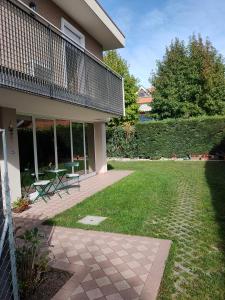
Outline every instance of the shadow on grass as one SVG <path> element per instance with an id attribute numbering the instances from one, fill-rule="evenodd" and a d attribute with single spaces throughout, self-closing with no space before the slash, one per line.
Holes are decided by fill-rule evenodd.
<path id="1" fill-rule="evenodd" d="M 225 155 L 225 139 L 223 139 L 220 144 L 216 145 L 212 150 L 211 148 L 210 154 L 216 155 L 217 158 L 222 160 L 220 161 L 207 161 L 205 167 L 205 174 L 208 185 L 211 195 L 211 199 L 215 214 L 215 220 L 218 225 L 218 231 L 220 239 L 217 245 L 218 249 L 223 252 L 224 262 L 225 260 L 225 163 L 224 159 Z"/>
<path id="2" fill-rule="evenodd" d="M 107 166 L 108 171 L 109 170 L 113 170 L 115 168 L 111 165 L 113 164 L 108 163 Z"/>

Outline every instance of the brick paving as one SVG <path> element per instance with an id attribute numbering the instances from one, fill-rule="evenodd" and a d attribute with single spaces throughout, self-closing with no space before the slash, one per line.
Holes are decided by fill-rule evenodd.
<path id="1" fill-rule="evenodd" d="M 156 299 L 163 273 L 170 246 L 170 241 L 145 237 L 133 236 L 112 233 L 98 232 L 94 231 L 59 227 L 41 226 L 41 230 L 43 230 L 47 241 L 43 250 L 51 250 L 50 256 L 53 258 L 51 265 L 55 268 L 57 268 L 74 273 L 71 278 L 53 298 L 53 300 L 62 300 L 66 299 L 71 300 L 96 300 L 118 300 L 122 299 L 127 300 L 149 300 Z"/>
<path id="2" fill-rule="evenodd" d="M 118 234 L 57 227 L 45 226 L 40 224 L 45 220 L 71 207 L 97 192 L 110 185 L 129 175 L 132 172 L 126 171 L 110 171 L 106 174 L 92 177 L 82 182 L 80 190 L 76 189 L 71 189 L 69 194 L 64 194 L 62 199 L 58 196 L 54 195 L 46 205 L 42 200 L 36 203 L 28 210 L 18 215 L 14 215 L 15 227 L 21 226 L 21 231 L 37 226 L 44 233 L 45 239 L 43 243 L 42 251 L 50 250 L 51 263 L 52 267 L 67 271 L 73 273 L 73 275 L 51 300 L 124 300 L 149 300 L 156 299 L 163 273 L 170 246 L 170 241 L 145 237 L 133 236 Z"/>

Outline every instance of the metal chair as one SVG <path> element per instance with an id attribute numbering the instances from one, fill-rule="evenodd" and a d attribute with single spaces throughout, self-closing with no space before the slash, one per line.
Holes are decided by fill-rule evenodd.
<path id="1" fill-rule="evenodd" d="M 37 201 L 40 197 L 47 203 L 46 198 L 45 200 L 45 195 L 49 200 L 50 198 L 48 194 L 49 191 L 51 187 L 52 183 L 50 180 L 40 180 L 35 182 L 34 181 L 33 185 L 37 193 L 37 195 L 33 202 Z"/>
<path id="2" fill-rule="evenodd" d="M 66 169 L 71 168 L 71 173 L 66 173 L 65 176 L 67 180 L 67 182 L 74 179 L 75 181 L 76 179 L 77 185 L 75 186 L 78 186 L 80 190 L 80 175 L 78 171 L 79 171 L 79 169 L 80 163 L 78 162 L 67 162 L 69 163 L 65 163 L 64 165 Z M 76 171 L 78 173 L 75 173 L 75 169 Z"/>

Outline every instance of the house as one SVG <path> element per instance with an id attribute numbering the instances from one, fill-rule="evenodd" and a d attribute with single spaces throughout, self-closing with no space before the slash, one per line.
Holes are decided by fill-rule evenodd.
<path id="1" fill-rule="evenodd" d="M 103 51 L 124 47 L 125 43 L 124 35 L 98 2 L 94 0 L 1 0 L 0 5 L 0 128 L 6 129 L 7 135 L 9 182 L 12 200 L 16 200 L 21 194 L 24 172 L 34 172 L 36 178 L 39 179 L 40 171 L 50 164 L 58 168 L 66 162 L 79 160 L 79 171 L 83 178 L 107 171 L 105 123 L 111 118 L 124 116 L 123 79 L 102 62 Z"/>
<path id="2" fill-rule="evenodd" d="M 148 118 L 146 116 L 147 113 L 149 115 L 150 111 L 151 113 L 152 108 L 150 104 L 153 102 L 152 92 L 154 88 L 148 88 L 140 87 L 138 91 L 137 103 L 139 106 L 140 121 L 141 120 Z"/>

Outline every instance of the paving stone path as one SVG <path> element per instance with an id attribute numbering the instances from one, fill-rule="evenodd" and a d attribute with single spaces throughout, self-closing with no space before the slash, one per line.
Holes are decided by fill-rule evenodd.
<path id="1" fill-rule="evenodd" d="M 165 236 L 173 241 L 176 241 L 176 246 L 173 270 L 172 274 L 173 278 L 173 288 L 172 299 L 192 299 L 192 295 L 189 294 L 190 288 L 194 280 L 198 279 L 198 273 L 204 273 L 205 271 L 197 266 L 202 253 L 206 251 L 210 251 L 208 244 L 198 239 L 199 234 L 202 227 L 201 222 L 199 219 L 200 210 L 198 207 L 198 191 L 196 185 L 191 182 L 183 182 L 182 179 L 178 188 L 179 199 L 170 212 L 166 217 L 155 216 L 151 222 L 155 225 L 155 232 L 154 236 L 160 237 Z"/>

